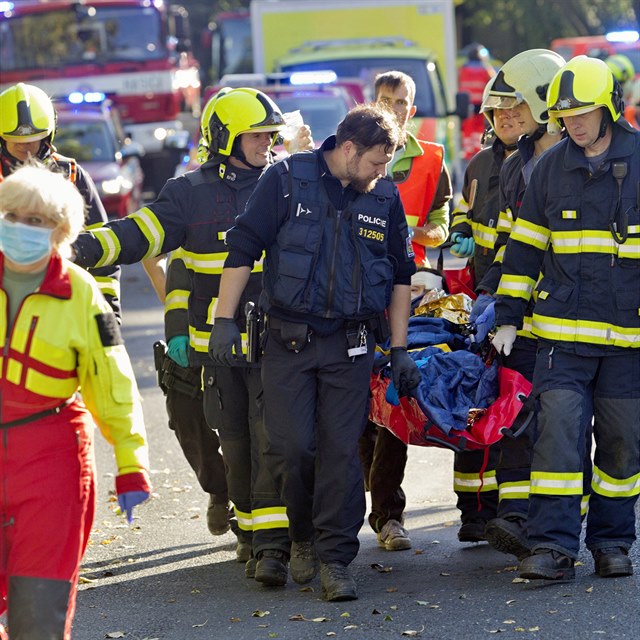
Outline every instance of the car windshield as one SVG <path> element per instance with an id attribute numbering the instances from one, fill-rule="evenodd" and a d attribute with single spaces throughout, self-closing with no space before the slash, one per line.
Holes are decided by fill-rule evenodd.
<path id="1" fill-rule="evenodd" d="M 283 113 L 299 110 L 305 123 L 310 127 L 313 138 L 318 144 L 335 133 L 337 126 L 345 116 L 348 110 L 345 100 L 340 96 L 325 94 L 299 92 L 299 93 L 273 95 L 274 99 Z"/>
<path id="2" fill-rule="evenodd" d="M 416 117 L 435 117 L 442 116 L 446 110 L 444 96 L 434 92 L 433 86 L 442 86 L 437 77 L 437 70 L 434 64 L 430 63 L 425 64 L 425 60 L 406 58 L 360 58 L 333 60 L 326 60 L 283 65 L 283 71 L 289 72 L 306 70 L 313 71 L 331 69 L 340 77 L 356 77 L 364 82 L 369 91 L 368 99 L 373 99 L 372 91 L 376 75 L 391 69 L 402 71 L 412 77 L 416 84 L 415 104 L 417 108 Z"/>
<path id="3" fill-rule="evenodd" d="M 101 64 L 120 61 L 141 61 L 157 59 L 166 56 L 166 48 L 161 36 L 161 26 L 158 12 L 153 6 L 132 8 L 120 7 L 93 7 L 91 12 L 81 8 L 37 13 L 5 19 L 0 22 L 0 71 L 9 71 L 39 68 L 52 68 L 96 62 Z"/>
<path id="4" fill-rule="evenodd" d="M 57 151 L 63 155 L 71 157 L 80 162 L 113 162 L 116 154 L 115 142 L 109 134 L 109 130 L 106 122 L 89 122 L 76 121 L 72 122 L 59 122 L 54 141 Z"/>

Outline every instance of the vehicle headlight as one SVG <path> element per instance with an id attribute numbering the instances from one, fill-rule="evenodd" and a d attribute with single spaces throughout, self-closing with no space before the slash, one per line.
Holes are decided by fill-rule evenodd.
<path id="1" fill-rule="evenodd" d="M 101 184 L 102 191 L 107 195 L 117 195 L 121 193 L 129 191 L 133 187 L 132 183 L 128 180 L 121 176 L 117 176 L 116 178 L 108 180 L 103 181 Z"/>

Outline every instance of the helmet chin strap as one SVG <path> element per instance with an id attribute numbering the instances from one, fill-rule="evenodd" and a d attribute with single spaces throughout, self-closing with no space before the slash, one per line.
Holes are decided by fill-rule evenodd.
<path id="1" fill-rule="evenodd" d="M 541 139 L 546 132 L 547 134 L 547 126 L 548 125 L 544 124 L 543 125 L 539 125 L 535 132 L 527 137 L 529 138 L 532 142 L 535 142 Z"/>
<path id="2" fill-rule="evenodd" d="M 607 128 L 609 125 L 609 120 L 608 113 L 606 109 L 602 109 L 602 113 L 598 136 L 596 139 L 596 141 L 605 136 Z"/>

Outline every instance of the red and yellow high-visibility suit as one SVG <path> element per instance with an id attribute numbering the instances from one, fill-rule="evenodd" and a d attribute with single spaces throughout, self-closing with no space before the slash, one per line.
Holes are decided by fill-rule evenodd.
<path id="1" fill-rule="evenodd" d="M 29 634 L 30 629 L 51 637 L 70 637 L 78 570 L 92 524 L 94 510 L 93 419 L 105 437 L 113 445 L 118 468 L 116 487 L 118 494 L 130 491 L 150 491 L 145 430 L 135 379 L 116 319 L 90 274 L 54 254 L 50 261 L 40 288 L 25 297 L 10 328 L 7 291 L 0 289 L 0 613 L 9 608 L 9 625 L 18 635 L 26 630 L 25 637 L 44 637 Z M 33 622 L 34 612 L 46 612 L 47 618 Z M 4 257 L 0 252 L 0 283 L 4 274 Z"/>

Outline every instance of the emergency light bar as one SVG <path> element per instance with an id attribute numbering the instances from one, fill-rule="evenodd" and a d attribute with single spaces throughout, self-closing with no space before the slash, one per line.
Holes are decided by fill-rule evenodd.
<path id="1" fill-rule="evenodd" d="M 335 82 L 337 79 L 337 74 L 331 70 L 327 70 L 325 71 L 300 71 L 291 73 L 289 80 L 290 84 L 293 85 L 326 84 Z"/>
<path id="2" fill-rule="evenodd" d="M 606 40 L 610 42 L 632 43 L 638 41 L 640 37 L 639 31 L 629 30 L 619 31 L 610 32 L 605 35 Z"/>
<path id="3" fill-rule="evenodd" d="M 105 101 L 106 97 L 105 93 L 99 92 L 89 92 L 85 93 L 79 92 L 73 92 L 67 96 L 68 101 L 73 104 L 92 103 L 101 103 Z"/>

